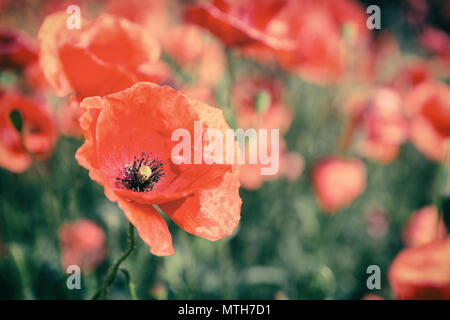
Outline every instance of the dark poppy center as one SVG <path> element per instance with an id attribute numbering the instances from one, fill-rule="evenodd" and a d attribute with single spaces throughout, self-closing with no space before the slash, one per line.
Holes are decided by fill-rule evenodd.
<path id="1" fill-rule="evenodd" d="M 123 188 L 139 192 L 149 192 L 153 190 L 155 186 L 165 175 L 163 162 L 157 158 L 151 157 L 152 154 L 143 153 L 138 157 L 134 156 L 132 163 L 125 165 L 124 169 L 120 173 L 119 177 L 116 178 L 116 183 L 117 187 Z"/>

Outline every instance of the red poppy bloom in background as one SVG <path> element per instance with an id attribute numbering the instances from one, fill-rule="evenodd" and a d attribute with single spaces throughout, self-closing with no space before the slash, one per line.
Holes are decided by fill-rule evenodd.
<path id="1" fill-rule="evenodd" d="M 239 127 L 245 129 L 251 128 L 260 129 L 279 129 L 281 134 L 286 133 L 290 126 L 293 119 L 294 112 L 283 103 L 283 87 L 282 83 L 276 80 L 258 76 L 250 76 L 239 80 L 232 86 L 232 102 L 235 110 L 236 122 Z M 248 158 L 244 165 L 242 165 L 240 180 L 243 187 L 250 190 L 258 189 L 266 181 L 273 180 L 283 176 L 290 181 L 296 180 L 303 171 L 304 161 L 301 155 L 297 153 L 288 151 L 284 141 L 280 141 L 279 150 L 279 171 L 273 175 L 261 175 L 261 169 L 269 166 L 259 163 L 251 164 Z M 271 151 L 271 146 L 269 142 L 266 149 Z"/>
<path id="2" fill-rule="evenodd" d="M 341 79 L 345 74 L 349 60 L 349 52 L 355 55 L 365 51 L 369 36 L 369 32 L 366 25 L 367 16 L 361 6 L 355 1 L 349 0 L 339 1 L 317 0 L 292 0 L 272 19 L 268 29 L 270 35 L 294 43 L 293 47 L 286 49 L 276 49 L 278 58 L 282 65 L 288 70 L 298 74 L 307 80 L 317 83 L 333 83 Z M 347 43 L 344 39 L 344 30 L 348 36 Z"/>
<path id="3" fill-rule="evenodd" d="M 406 94 L 416 86 L 431 80 L 433 76 L 433 70 L 431 65 L 427 61 L 419 59 L 415 59 L 408 61 L 401 67 L 390 81 L 390 85 L 402 94 Z"/>
<path id="4" fill-rule="evenodd" d="M 366 15 L 363 9 L 355 1 L 297 0 L 237 1 L 216 0 L 209 4 L 201 4 L 188 7 L 185 13 L 185 17 L 188 22 L 195 23 L 207 29 L 223 41 L 226 45 L 239 47 L 244 54 L 264 61 L 276 59 L 288 70 L 297 73 L 311 81 L 319 83 L 335 82 L 342 77 L 346 69 L 347 50 L 342 36 L 343 28 L 347 27 L 353 38 L 352 43 L 364 49 L 369 33 L 366 26 Z M 355 46 L 349 50 L 355 51 Z"/>
<path id="5" fill-rule="evenodd" d="M 40 103 L 24 97 L 15 92 L 5 92 L 0 95 L 0 166 L 5 168 L 13 172 L 22 172 L 30 166 L 32 160 L 31 156 L 35 156 L 40 159 L 44 159 L 48 157 L 53 150 L 56 140 L 56 130 L 50 115 Z M 19 112 L 22 124 L 21 133 L 11 119 L 12 112 Z"/>
<path id="6" fill-rule="evenodd" d="M 105 241 L 105 235 L 102 229 L 96 224 L 94 222 L 87 219 L 81 219 L 74 222 L 68 223 L 64 223 L 59 230 L 59 236 L 61 248 L 61 256 L 62 264 L 64 269 L 71 265 L 77 265 L 85 272 L 90 272 L 103 261 L 106 254 Z"/>
<path id="7" fill-rule="evenodd" d="M 270 21 L 282 8 L 288 2 L 285 0 L 266 0 L 254 1 L 240 0 L 236 1 L 222 0 L 214 0 L 210 3 L 204 4 L 199 4 L 187 7 L 185 14 L 186 21 L 197 24 L 207 29 L 229 46 L 241 46 L 250 45 L 254 43 L 262 43 L 276 47 L 281 45 L 277 39 L 269 36 L 265 33 L 265 29 Z"/>
<path id="8" fill-rule="evenodd" d="M 240 176 L 240 181 L 243 188 L 250 190 L 255 190 L 261 187 L 264 182 L 274 180 L 283 177 L 289 181 L 294 181 L 302 174 L 304 167 L 304 159 L 298 152 L 289 152 L 283 140 L 280 139 L 279 159 L 276 159 L 274 155 L 271 154 L 271 147 L 270 140 L 268 140 L 267 148 L 268 152 L 268 156 L 272 157 L 272 161 L 278 161 L 278 170 L 275 174 L 267 175 L 263 175 L 260 171 L 264 168 L 268 168 L 272 164 L 262 164 L 259 158 L 256 164 L 249 163 L 249 153 L 250 145 L 247 146 L 246 159 L 245 164 L 241 165 Z"/>
<path id="9" fill-rule="evenodd" d="M 152 253 L 158 255 L 169 255 L 173 253 L 171 236 L 162 215 L 152 206 L 156 205 L 184 230 L 198 236 L 211 240 L 220 239 L 230 234 L 237 225 L 240 218 L 241 201 L 239 194 L 238 166 L 234 165 L 218 164 L 184 164 L 176 165 L 171 158 L 172 148 L 178 143 L 170 141 L 172 133 L 175 129 L 186 128 L 193 138 L 194 120 L 202 121 L 204 128 L 208 127 L 223 131 L 229 128 L 220 109 L 208 106 L 198 101 L 190 100 L 170 87 L 162 87 L 149 83 L 138 83 L 131 88 L 102 98 L 98 97 L 86 98 L 81 105 L 86 110 L 80 121 L 86 141 L 76 154 L 76 158 L 80 165 L 89 170 L 90 177 L 104 187 L 106 196 L 112 201 L 116 201 L 130 222 L 135 225 L 141 238 L 149 245 Z"/>
<path id="10" fill-rule="evenodd" d="M 293 119 L 294 112 L 283 103 L 283 84 L 277 80 L 255 76 L 252 76 L 236 81 L 232 88 L 232 98 L 233 106 L 236 112 L 236 120 L 238 127 L 247 129 L 248 128 L 280 129 L 280 133 L 285 133 L 289 128 Z"/>
<path id="11" fill-rule="evenodd" d="M 344 207 L 350 205 L 364 191 L 366 184 L 366 174 L 364 165 L 360 160 L 352 158 L 348 159 L 342 159 L 334 157 L 326 157 L 318 161 L 313 168 L 312 181 L 317 201 L 322 209 L 328 213 L 333 213 Z"/>
<path id="12" fill-rule="evenodd" d="M 121 0 L 108 0 L 105 12 L 111 14 L 125 18 L 133 22 L 141 25 L 145 30 L 146 34 L 151 36 L 159 40 L 163 40 L 166 36 L 166 32 L 170 25 L 171 16 L 177 9 L 177 2 L 156 0 L 129 0 L 125 1 Z"/>
<path id="13" fill-rule="evenodd" d="M 33 41 L 23 34 L 18 33 L 17 31 L 7 30 L 0 30 L 0 69 L 13 68 L 22 68 L 38 60 L 38 50 L 37 46 L 33 42 Z"/>
<path id="14" fill-rule="evenodd" d="M 419 40 L 423 47 L 433 54 L 434 54 L 437 61 L 439 65 L 442 69 L 444 76 L 448 77 L 450 74 L 450 38 L 447 33 L 441 30 L 430 27 L 426 27 L 420 35 Z"/>
<path id="15" fill-rule="evenodd" d="M 159 67 L 160 47 L 156 41 L 146 35 L 144 30 L 139 26 L 124 19 L 104 14 L 91 22 L 82 21 L 81 30 L 66 28 L 67 13 L 55 13 L 47 17 L 40 28 L 38 35 L 41 44 L 40 57 L 40 65 L 48 82 L 58 95 L 63 96 L 74 92 L 80 100 L 89 96 L 104 95 L 125 89 L 138 81 L 162 81 L 164 77 L 161 73 L 163 69 Z"/>
<path id="16" fill-rule="evenodd" d="M 450 237 L 443 240 L 436 240 L 430 243 L 422 245 L 401 251 L 392 263 L 389 269 L 388 279 L 395 297 L 404 300 L 417 299 L 450 299 Z"/>
<path id="17" fill-rule="evenodd" d="M 450 146 L 447 147 L 450 135 L 450 89 L 448 85 L 436 82 L 427 82 L 415 87 L 407 96 L 405 103 L 407 110 L 411 113 L 410 130 L 411 139 L 419 151 L 432 160 L 437 161 L 443 160 L 447 153 L 450 157 Z"/>
<path id="18" fill-rule="evenodd" d="M 434 206 L 428 206 L 414 212 L 403 231 L 402 237 L 406 246 L 412 247 L 428 243 L 437 239 L 443 239 L 446 234 L 446 229 L 442 218 L 442 216 L 438 223 L 438 212 Z"/>
<path id="19" fill-rule="evenodd" d="M 164 49 L 170 56 L 181 68 L 192 76 L 197 83 L 201 83 L 207 85 L 214 85 L 222 76 L 224 72 L 225 58 L 222 46 L 218 43 L 216 39 L 212 39 L 204 30 L 194 25 L 180 25 L 169 29 L 162 41 Z"/>
<path id="20" fill-rule="evenodd" d="M 394 160 L 399 151 L 399 146 L 408 139 L 408 124 L 402 106 L 402 100 L 400 95 L 394 90 L 387 88 L 380 88 L 373 91 L 362 112 L 361 127 L 364 133 L 364 137 L 360 143 L 359 148 L 361 154 L 367 157 L 383 163 L 388 163 Z"/>

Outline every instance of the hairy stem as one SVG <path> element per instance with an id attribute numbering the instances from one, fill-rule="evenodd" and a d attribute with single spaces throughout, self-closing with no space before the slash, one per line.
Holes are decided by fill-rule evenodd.
<path id="1" fill-rule="evenodd" d="M 100 288 L 92 298 L 92 300 L 96 300 L 101 296 L 105 299 L 107 298 L 107 294 L 109 286 L 111 285 L 115 278 L 119 269 L 120 265 L 132 252 L 135 247 L 135 230 L 133 225 L 130 222 L 129 225 L 128 240 L 129 244 L 127 249 L 122 255 L 114 264 L 110 269 L 104 280 L 102 285 Z"/>

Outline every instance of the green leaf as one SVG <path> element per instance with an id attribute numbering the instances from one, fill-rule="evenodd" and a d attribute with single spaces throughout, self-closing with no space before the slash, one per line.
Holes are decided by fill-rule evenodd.
<path id="1" fill-rule="evenodd" d="M 21 113 L 17 110 L 13 110 L 9 115 L 11 122 L 16 129 L 19 133 L 22 132 L 23 126 L 23 119 Z"/>

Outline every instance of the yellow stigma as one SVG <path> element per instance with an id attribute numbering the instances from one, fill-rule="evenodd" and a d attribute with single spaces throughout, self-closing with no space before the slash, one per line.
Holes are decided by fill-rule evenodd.
<path id="1" fill-rule="evenodd" d="M 145 182 L 151 177 L 152 173 L 152 171 L 150 167 L 145 165 L 138 170 L 137 177 L 140 183 L 144 183 Z"/>

